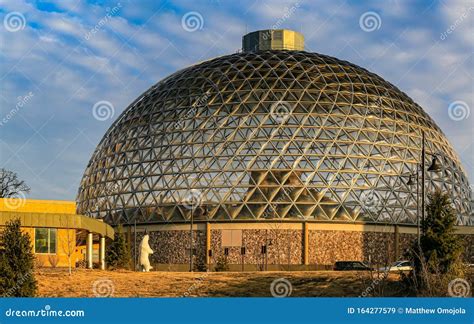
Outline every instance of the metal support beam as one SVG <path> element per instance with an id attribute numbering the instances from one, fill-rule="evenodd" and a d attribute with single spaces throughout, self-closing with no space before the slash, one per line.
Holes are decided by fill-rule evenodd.
<path id="1" fill-rule="evenodd" d="M 88 269 L 92 269 L 93 267 L 93 234 L 94 233 L 90 232 L 87 234 L 86 245 L 86 257 L 87 267 Z"/>
<path id="2" fill-rule="evenodd" d="M 106 244 L 104 235 L 100 237 L 99 248 L 99 260 L 100 268 L 101 270 L 105 270 L 105 244 Z"/>

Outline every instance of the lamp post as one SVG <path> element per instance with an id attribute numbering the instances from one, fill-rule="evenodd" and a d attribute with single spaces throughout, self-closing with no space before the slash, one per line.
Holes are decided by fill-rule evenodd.
<path id="1" fill-rule="evenodd" d="M 426 194 L 425 192 L 426 170 L 426 165 L 425 161 L 426 157 L 425 136 L 425 133 L 422 129 L 422 140 L 421 161 L 421 165 L 417 165 L 417 169 L 415 172 L 416 176 L 417 194 L 416 192 L 417 202 L 417 232 L 418 246 L 420 243 L 420 235 L 421 237 L 420 228 L 419 205 L 419 171 L 421 171 L 421 225 L 421 232 L 424 233 L 425 231 L 425 198 Z M 434 172 L 438 172 L 441 168 L 435 154 L 433 157 L 431 164 L 426 171 Z M 413 185 L 412 174 L 406 184 L 409 186 Z"/>
<path id="2" fill-rule="evenodd" d="M 420 169 L 420 168 L 418 164 L 415 172 L 416 176 L 416 204 L 417 212 L 416 210 L 417 228 L 417 237 L 418 245 L 420 245 L 420 226 L 419 207 L 419 180 L 418 173 Z M 413 175 L 410 175 L 409 179 L 406 184 L 409 186 L 411 186 L 415 184 L 413 181 Z"/>
<path id="3" fill-rule="evenodd" d="M 189 235 L 190 239 L 189 246 L 189 271 L 193 273 L 194 244 L 193 239 L 194 213 L 196 208 L 200 206 L 202 197 L 202 193 L 195 189 L 191 189 L 186 200 L 185 207 L 186 208 L 191 210 L 190 215 L 190 224 Z"/>
<path id="4" fill-rule="evenodd" d="M 191 214 L 190 231 L 190 267 L 189 271 L 192 272 L 193 272 L 193 258 L 194 254 L 193 249 L 193 230 L 194 212 L 194 205 L 193 203 L 191 210 Z"/>
<path id="5" fill-rule="evenodd" d="M 133 265 L 134 267 L 134 271 L 140 270 L 138 268 L 137 256 L 138 258 L 137 247 L 137 238 L 136 231 L 137 233 L 136 216 L 134 219 L 134 257 Z"/>

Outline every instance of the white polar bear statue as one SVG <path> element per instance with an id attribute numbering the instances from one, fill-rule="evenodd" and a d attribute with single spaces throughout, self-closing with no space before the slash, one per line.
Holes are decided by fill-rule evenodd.
<path id="1" fill-rule="evenodd" d="M 150 264 L 149 259 L 149 255 L 154 253 L 154 251 L 150 248 L 149 241 L 149 235 L 145 234 L 140 244 L 140 265 L 141 265 L 144 272 L 148 272 L 153 268 Z"/>

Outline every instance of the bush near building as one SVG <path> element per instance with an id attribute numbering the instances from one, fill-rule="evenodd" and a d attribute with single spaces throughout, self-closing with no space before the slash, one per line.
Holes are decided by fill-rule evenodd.
<path id="1" fill-rule="evenodd" d="M 225 256 L 220 256 L 217 260 L 215 267 L 214 271 L 219 272 L 229 271 L 229 267 L 228 263 L 227 258 L 223 257 Z"/>
<path id="2" fill-rule="evenodd" d="M 35 296 L 37 290 L 37 286 L 34 274 L 34 258 L 31 241 L 29 235 L 21 232 L 21 225 L 19 220 L 14 220 L 7 223 L 3 231 L 0 236 L 0 295 L 6 297 L 26 297 Z"/>
<path id="3" fill-rule="evenodd" d="M 195 258 L 195 260 L 193 264 L 193 271 L 198 272 L 206 272 L 208 269 L 207 265 L 205 262 L 205 258 Z"/>
<path id="4" fill-rule="evenodd" d="M 131 269 L 131 260 L 130 249 L 126 241 L 125 236 L 123 233 L 122 226 L 119 226 L 117 232 L 115 233 L 114 240 L 108 247 L 106 252 L 105 259 L 106 263 L 110 269 Z"/>

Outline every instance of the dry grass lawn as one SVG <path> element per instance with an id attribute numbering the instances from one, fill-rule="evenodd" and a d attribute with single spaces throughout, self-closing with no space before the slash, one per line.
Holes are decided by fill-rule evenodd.
<path id="1" fill-rule="evenodd" d="M 260 297 L 271 296 L 270 288 L 271 284 L 275 279 L 284 278 L 291 282 L 292 290 L 291 296 L 322 296 L 327 297 L 348 296 L 360 296 L 371 283 L 367 273 L 357 272 L 316 271 L 306 272 L 225 272 L 215 273 L 155 272 L 108 271 L 77 269 L 70 276 L 66 269 L 56 269 L 42 269 L 37 272 L 36 277 L 38 282 L 39 296 L 44 297 L 93 297 L 97 295 L 117 297 L 182 297 L 186 296 L 215 297 L 231 296 L 236 297 Z M 398 275 L 390 275 L 384 292 L 386 296 L 405 296 L 399 281 L 397 283 Z M 383 285 L 375 285 L 379 288 Z"/>

